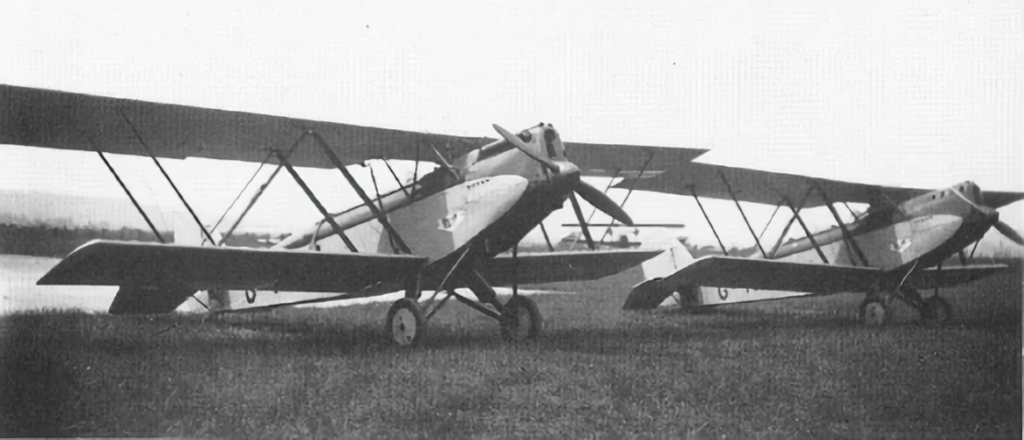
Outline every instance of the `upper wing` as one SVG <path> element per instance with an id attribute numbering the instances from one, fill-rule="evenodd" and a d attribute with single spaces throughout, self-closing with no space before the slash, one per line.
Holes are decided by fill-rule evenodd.
<path id="1" fill-rule="evenodd" d="M 348 165 L 376 158 L 434 161 L 433 147 L 453 158 L 489 143 L 494 139 L 424 133 L 224 110 L 105 97 L 59 91 L 0 85 L 0 144 L 7 144 L 139 155 L 149 155 L 130 128 L 135 127 L 156 156 L 181 159 L 191 157 L 262 162 L 272 149 L 287 151 L 306 130 L 315 130 Z M 575 143 L 567 142 L 566 147 L 575 164 L 589 175 L 605 175 L 634 176 L 649 162 L 644 175 L 654 175 L 670 166 L 687 162 L 707 150 L 694 149 Z M 292 165 L 327 168 L 333 167 L 321 150 L 307 146 L 298 149 L 288 158 Z M 132 125 L 126 124 L 122 112 Z"/>
<path id="2" fill-rule="evenodd" d="M 336 254 L 299 251 L 285 251 L 239 248 L 183 246 L 132 242 L 114 242 L 97 240 L 86 244 L 74 251 L 36 282 L 41 285 L 128 285 L 162 287 L 166 286 L 187 287 L 193 291 L 212 289 L 256 289 L 317 292 L 356 292 L 383 282 L 401 282 L 404 275 L 412 272 L 425 263 L 425 258 L 402 255 Z"/>
<path id="3" fill-rule="evenodd" d="M 567 159 L 580 168 L 585 176 L 606 177 L 641 178 L 645 179 L 657 176 L 669 170 L 689 164 L 692 160 L 708 151 L 704 149 L 644 146 L 630 145 L 581 143 L 565 142 Z"/>
<path id="4" fill-rule="evenodd" d="M 305 130 L 315 130 L 348 165 L 374 158 L 424 160 L 433 159 L 432 146 L 442 150 L 447 146 L 453 156 L 483 145 L 487 141 L 482 139 L 431 134 L 240 112 L 97 96 L 49 90 L 0 85 L 0 144 L 9 144 L 92 151 L 98 149 L 112 154 L 149 155 L 120 113 L 125 115 L 158 157 L 177 158 L 194 157 L 263 162 L 272 148 L 287 151 Z M 321 150 L 307 146 L 296 150 L 288 159 L 293 165 L 328 168 L 333 167 Z"/>
<path id="5" fill-rule="evenodd" d="M 689 162 L 675 166 L 670 170 L 650 179 L 625 179 L 614 187 L 688 195 L 695 193 L 700 197 L 723 199 L 731 199 L 730 188 L 738 201 L 742 201 L 774 205 L 787 201 L 795 206 L 802 201 L 810 188 L 819 188 L 824 191 L 832 202 L 848 202 L 874 204 L 889 202 L 897 203 L 931 191 L 926 189 L 890 187 L 875 185 L 845 182 L 826 179 L 765 171 Z M 826 201 L 818 194 L 805 199 L 804 207 L 822 206 Z"/>
<path id="6" fill-rule="evenodd" d="M 518 262 L 509 255 L 501 255 L 489 261 L 481 261 L 476 269 L 493 285 L 507 286 L 516 281 L 521 284 L 539 284 L 563 281 L 586 280 L 594 280 L 617 273 L 660 254 L 664 250 L 625 250 L 621 251 L 568 251 L 544 253 L 526 253 L 518 255 Z"/>

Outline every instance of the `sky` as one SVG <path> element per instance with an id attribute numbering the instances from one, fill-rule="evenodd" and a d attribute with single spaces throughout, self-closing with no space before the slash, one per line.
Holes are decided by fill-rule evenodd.
<path id="1" fill-rule="evenodd" d="M 936 188 L 971 179 L 987 190 L 1024 190 L 1022 124 L 1024 117 L 1024 5 L 1017 1 L 782 1 L 772 2 L 727 1 L 651 2 L 258 2 L 19 2 L 6 5 L 0 26 L 0 83 L 138 99 L 456 135 L 493 136 L 493 122 L 517 131 L 542 121 L 553 123 L 567 141 L 706 148 L 712 150 L 700 161 L 884 185 Z M 124 197 L 95 154 L 0 145 L 0 190 L 36 190 L 92 197 Z M 190 159 L 164 162 L 205 222 L 213 223 L 258 165 Z M 634 193 L 625 207 L 637 221 L 686 223 L 685 233 L 697 243 L 715 243 L 692 198 Z M 283 175 L 243 226 L 290 229 L 315 222 L 317 211 Z M 181 209 L 148 159 L 115 156 L 112 160 L 138 195 L 152 197 L 163 211 Z M 733 204 L 710 202 L 709 212 L 728 244 L 747 247 L 754 244 Z M 335 171 L 302 170 L 331 209 L 357 203 Z M 1002 209 L 1004 221 L 1024 230 L 1023 203 Z M 764 226 L 773 208 L 747 207 L 755 230 Z M 557 236 L 569 231 L 556 225 L 574 220 L 567 208 L 546 221 Z M 830 217 L 822 212 L 808 214 L 816 225 L 826 227 Z M 611 196 L 621 201 L 626 191 L 612 190 Z"/>

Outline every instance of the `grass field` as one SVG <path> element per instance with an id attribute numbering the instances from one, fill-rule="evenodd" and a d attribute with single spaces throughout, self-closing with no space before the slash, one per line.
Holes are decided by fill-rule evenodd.
<path id="1" fill-rule="evenodd" d="M 582 437 L 594 434 L 699 437 L 807 436 L 833 438 L 936 437 L 1021 437 L 1021 280 L 1019 268 L 944 294 L 956 308 L 956 324 L 946 328 L 924 328 L 906 307 L 898 306 L 894 324 L 882 329 L 861 327 L 852 316 L 861 298 L 851 295 L 727 307 L 695 315 L 668 310 L 649 313 L 623 312 L 620 307 L 629 288 L 622 279 L 564 286 L 580 294 L 534 296 L 546 318 L 543 338 L 517 347 L 501 341 L 495 322 L 457 304 L 445 308 L 431 323 L 425 346 L 406 350 L 386 343 L 382 329 L 387 303 L 331 309 L 280 310 L 273 313 L 205 318 L 198 316 L 120 317 L 76 312 L 20 313 L 0 318 L 0 384 L 0 434 L 7 436 L 251 436 L 282 437 L 535 436 Z"/>

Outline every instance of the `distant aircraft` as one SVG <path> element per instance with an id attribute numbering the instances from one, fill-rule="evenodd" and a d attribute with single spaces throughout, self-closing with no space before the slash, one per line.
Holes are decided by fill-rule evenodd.
<path id="1" fill-rule="evenodd" d="M 94 241 L 76 249 L 37 282 L 42 285 L 104 285 L 121 286 L 109 310 L 111 314 L 171 312 L 198 291 L 208 291 L 211 302 L 231 306 L 226 290 L 244 291 L 248 302 L 277 291 L 336 292 L 341 295 L 319 296 L 295 304 L 371 296 L 404 289 L 405 297 L 392 304 L 385 327 L 396 344 L 407 345 L 420 342 L 428 319 L 451 297 L 498 321 L 507 340 L 534 338 L 540 330 L 540 313 L 531 299 L 516 294 L 518 284 L 593 279 L 615 273 L 656 255 L 658 251 L 636 250 L 518 254 L 516 244 L 569 198 L 580 222 L 585 224 L 575 193 L 623 224 L 633 224 L 628 215 L 602 192 L 580 180 L 581 174 L 644 177 L 692 159 L 706 150 L 563 143 L 554 127 L 543 123 L 515 135 L 494 124 L 501 139 L 457 137 L 77 94 L 58 91 L 0 85 L 0 143 L 97 152 L 159 239 L 164 240 L 103 154 L 109 153 L 149 156 L 167 179 L 195 221 L 206 246 L 105 241 Z M 277 160 L 279 166 L 234 223 L 223 232 L 207 230 L 160 164 L 159 158 L 201 157 L 264 163 Z M 281 168 L 287 170 L 324 217 L 308 230 L 287 237 L 268 250 L 221 246 Z M 390 193 L 370 197 L 344 166 L 372 159 L 438 161 L 441 167 Z M 338 214 L 329 214 L 294 169 L 295 165 L 339 169 L 364 203 Z M 375 218 L 384 229 L 375 247 L 358 249 L 345 233 Z M 321 241 L 340 237 L 348 249 L 345 253 L 319 252 Z M 503 305 L 498 301 L 491 285 L 512 285 L 513 297 Z M 436 292 L 424 308 L 417 302 L 425 286 Z M 455 292 L 458 286 L 471 288 L 478 301 Z M 595 247 L 586 225 L 583 231 L 591 250 Z"/>
<path id="2" fill-rule="evenodd" d="M 971 181 L 936 190 L 889 187 L 690 162 L 650 179 L 624 179 L 617 187 L 693 196 L 718 240 L 720 254 L 694 259 L 680 246 L 644 263 L 646 281 L 634 287 L 624 307 L 628 309 L 650 309 L 658 306 L 673 293 L 682 307 L 698 307 L 811 295 L 823 295 L 847 292 L 867 292 L 858 312 L 866 324 L 880 325 L 889 321 L 891 300 L 895 298 L 915 308 L 926 323 L 946 323 L 952 312 L 949 303 L 938 295 L 938 289 L 972 281 L 1006 268 L 998 264 L 971 264 L 964 249 L 980 240 L 992 227 L 1017 244 L 1024 244 L 1020 235 L 1000 220 L 997 209 L 1024 198 L 1024 193 L 983 191 Z M 756 243 L 755 248 L 739 251 L 726 249 L 699 199 L 704 198 L 733 200 Z M 769 204 L 790 210 L 793 214 L 774 246 L 767 247 L 750 224 L 739 202 Z M 802 208 L 825 206 L 838 224 L 830 229 L 812 234 L 799 214 Z M 836 211 L 836 204 L 863 203 L 871 207 L 861 214 L 850 210 L 856 220 L 846 224 Z M 801 239 L 782 242 L 795 221 L 807 234 Z M 962 266 L 943 268 L 941 263 L 954 255 L 959 255 Z M 919 291 L 934 288 L 936 293 L 925 300 Z"/>

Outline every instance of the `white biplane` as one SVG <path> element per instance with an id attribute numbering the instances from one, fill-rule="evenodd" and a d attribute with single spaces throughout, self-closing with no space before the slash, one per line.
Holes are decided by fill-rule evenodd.
<path id="1" fill-rule="evenodd" d="M 188 210 L 204 238 L 205 245 L 95 241 L 77 248 L 37 282 L 43 285 L 108 285 L 121 287 L 108 311 L 115 314 L 171 312 L 198 291 L 208 291 L 210 302 L 222 309 L 233 304 L 226 291 L 244 291 L 248 301 L 270 292 L 337 292 L 296 303 L 367 297 L 404 289 L 405 297 L 395 302 L 387 316 L 387 330 L 401 346 L 421 341 L 427 320 L 451 297 L 497 320 L 505 337 L 515 340 L 535 337 L 540 330 L 540 314 L 532 300 L 517 294 L 517 284 L 596 279 L 635 265 L 655 255 L 659 251 L 635 250 L 517 254 L 518 241 L 569 198 L 580 222 L 584 223 L 575 193 L 620 222 L 633 224 L 628 215 L 601 191 L 580 180 L 581 175 L 608 175 L 611 168 L 623 177 L 643 177 L 689 161 L 705 150 L 593 144 L 563 143 L 552 125 L 542 124 L 513 135 L 495 124 L 499 139 L 457 137 L 317 121 L 0 85 L 0 144 L 96 151 L 116 176 L 104 153 L 150 156 Z M 222 246 L 245 213 L 222 233 L 207 230 L 160 165 L 160 159 L 191 157 L 260 162 L 277 161 L 295 180 L 324 217 L 306 230 L 293 234 L 269 249 L 234 248 Z M 368 195 L 345 167 L 372 159 L 440 162 L 438 168 L 387 194 Z M 360 197 L 363 203 L 340 213 L 329 213 L 297 173 L 298 166 L 338 169 Z M 375 246 L 358 250 L 345 231 L 376 219 L 383 229 Z M 338 237 L 346 244 L 347 252 L 319 252 L 318 242 Z M 513 297 L 503 305 L 497 299 L 492 285 L 513 286 Z M 161 236 L 119 177 L 116 178 L 161 241 Z M 423 308 L 417 301 L 424 287 L 437 293 Z M 471 289 L 477 300 L 457 293 L 459 286 Z M 587 242 L 593 250 L 594 242 L 584 227 Z M 262 192 L 257 192 L 249 203 L 250 208 Z"/>
<path id="2" fill-rule="evenodd" d="M 950 304 L 939 295 L 939 288 L 954 286 L 987 276 L 1008 267 L 1002 264 L 970 264 L 978 242 L 992 227 L 1017 244 L 1024 244 L 1020 235 L 1000 220 L 997 209 L 1024 198 L 1024 193 L 984 191 L 970 181 L 935 190 L 890 187 L 690 162 L 648 179 L 628 178 L 615 185 L 619 187 L 691 196 L 695 199 L 718 242 L 721 253 L 696 259 L 680 246 L 644 263 L 646 281 L 636 286 L 626 301 L 625 309 L 652 309 L 673 295 L 684 309 L 736 303 L 848 292 L 867 292 L 858 314 L 866 324 L 881 325 L 888 321 L 893 298 L 916 308 L 925 323 L 945 323 L 951 316 Z M 701 198 L 733 200 L 756 243 L 754 249 L 727 250 L 701 202 Z M 779 237 L 770 247 L 752 227 L 740 202 L 774 205 L 793 213 Z M 822 206 L 828 209 L 838 225 L 825 231 L 812 232 L 800 215 L 802 209 Z M 795 222 L 803 229 L 804 238 L 784 241 Z M 840 216 L 835 205 L 848 207 L 855 220 L 847 224 Z M 943 267 L 943 261 L 958 254 L 961 265 Z M 849 203 L 869 204 L 867 212 L 855 213 Z M 925 299 L 919 291 L 933 288 L 935 294 Z M 970 256 L 964 251 L 974 243 Z"/>

